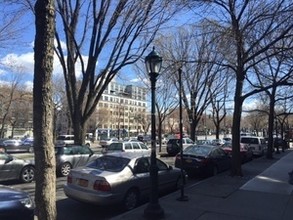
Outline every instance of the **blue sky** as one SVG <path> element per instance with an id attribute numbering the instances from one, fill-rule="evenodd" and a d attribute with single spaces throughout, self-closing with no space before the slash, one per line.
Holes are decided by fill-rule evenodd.
<path id="1" fill-rule="evenodd" d="M 21 32 L 19 39 L 15 43 L 11 44 L 7 44 L 4 48 L 0 47 L 0 82 L 6 81 L 10 80 L 12 76 L 17 75 L 21 75 L 22 82 L 32 88 L 33 75 L 34 69 L 34 51 L 33 49 L 34 45 L 35 29 L 34 18 L 33 14 L 29 12 L 19 21 L 19 26 L 24 28 Z M 178 26 L 183 24 L 195 22 L 191 15 L 189 15 L 185 12 L 176 16 L 168 25 L 170 25 L 164 30 L 168 32 L 170 27 Z M 132 68 L 133 67 L 129 66 L 121 71 L 122 75 L 121 78 L 127 79 L 131 79 L 135 82 L 136 77 Z M 60 65 L 56 56 L 55 55 L 54 68 L 54 74 L 62 74 L 62 70 Z M 6 11 L 10 11 L 15 10 L 12 8 L 6 8 Z"/>

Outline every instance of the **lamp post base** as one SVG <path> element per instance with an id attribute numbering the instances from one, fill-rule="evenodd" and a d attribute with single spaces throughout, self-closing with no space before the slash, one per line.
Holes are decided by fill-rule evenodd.
<path id="1" fill-rule="evenodd" d="M 144 217 L 148 219 L 157 220 L 155 219 L 160 219 L 164 218 L 164 211 L 158 203 L 153 204 L 149 203 L 144 211 Z"/>

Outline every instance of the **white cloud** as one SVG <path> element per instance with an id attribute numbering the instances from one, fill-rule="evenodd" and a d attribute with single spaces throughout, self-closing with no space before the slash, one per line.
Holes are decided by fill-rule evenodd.
<path id="1" fill-rule="evenodd" d="M 34 68 L 34 53 L 32 52 L 27 52 L 29 53 L 20 54 L 20 55 L 12 53 L 7 55 L 0 59 L 1 66 L 0 67 L 0 73 L 2 76 L 6 74 L 10 74 L 11 72 L 18 73 L 22 74 L 26 80 L 33 80 Z M 56 54 L 54 55 L 53 74 L 56 75 L 63 74 L 63 70 L 58 58 Z M 76 68 L 76 76 L 79 77 L 81 76 L 81 67 L 80 63 L 77 63 Z M 85 65 L 87 64 L 87 57 L 83 57 Z"/>

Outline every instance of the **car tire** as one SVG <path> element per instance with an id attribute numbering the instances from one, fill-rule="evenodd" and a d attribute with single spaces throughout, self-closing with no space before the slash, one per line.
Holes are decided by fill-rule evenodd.
<path id="1" fill-rule="evenodd" d="M 35 168 L 32 166 L 27 166 L 23 168 L 20 174 L 20 181 L 24 183 L 28 183 L 32 182 L 35 178 Z"/>
<path id="2" fill-rule="evenodd" d="M 132 210 L 133 209 L 137 207 L 139 200 L 139 194 L 138 190 L 134 189 L 130 189 L 130 191 L 129 189 L 125 195 L 123 202 L 123 206 L 126 211 Z"/>
<path id="3" fill-rule="evenodd" d="M 63 163 L 60 167 L 60 168 L 59 172 L 62 177 L 68 176 L 70 171 L 72 167 L 70 163 L 66 162 L 67 163 Z"/>

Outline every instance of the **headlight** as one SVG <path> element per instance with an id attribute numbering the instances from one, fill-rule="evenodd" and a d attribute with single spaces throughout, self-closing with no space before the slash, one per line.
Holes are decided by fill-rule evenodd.
<path id="1" fill-rule="evenodd" d="M 24 198 L 19 201 L 25 206 L 25 207 L 29 209 L 33 209 L 34 208 L 34 204 L 31 198 L 29 197 L 25 198 Z"/>

